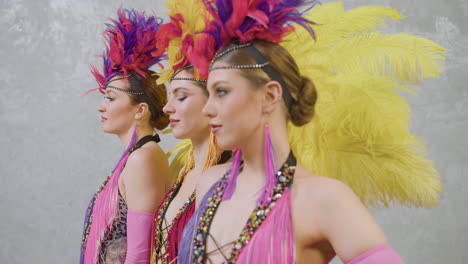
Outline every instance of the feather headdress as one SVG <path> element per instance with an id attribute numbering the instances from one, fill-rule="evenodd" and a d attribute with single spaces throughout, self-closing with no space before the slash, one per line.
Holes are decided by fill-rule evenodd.
<path id="1" fill-rule="evenodd" d="M 199 33 L 203 31 L 210 18 L 209 14 L 200 0 L 191 1 L 177 0 L 170 0 L 165 3 L 169 9 L 168 14 L 170 21 L 160 26 L 158 44 L 158 50 L 166 50 L 168 62 L 168 69 L 164 70 L 158 79 L 157 83 L 163 83 L 170 80 L 176 73 L 191 64 L 187 55 L 192 53 L 197 40 L 201 35 Z M 200 77 L 195 72 L 196 78 Z"/>
<path id="2" fill-rule="evenodd" d="M 302 13 L 299 9 L 307 5 L 311 6 L 316 3 L 315 1 L 295 0 L 203 0 L 205 7 L 212 16 L 212 20 L 208 23 L 203 35 L 197 40 L 196 49 L 189 55 L 194 64 L 202 74 L 207 74 L 209 64 L 214 55 L 230 43 L 234 41 L 243 44 L 256 39 L 268 41 L 275 43 L 280 43 L 285 36 L 294 30 L 292 23 L 295 23 L 304 28 L 312 35 L 315 35 L 310 26 L 315 23 L 303 17 Z"/>
<path id="3" fill-rule="evenodd" d="M 117 74 L 121 73 L 126 81 L 130 72 L 134 72 L 146 78 L 145 70 L 158 63 L 164 59 L 164 49 L 157 45 L 157 41 L 160 27 L 163 21 L 153 16 L 149 16 L 144 13 L 120 8 L 118 11 L 118 19 L 108 19 L 113 23 L 105 24 L 108 26 L 103 33 L 107 41 L 106 45 L 106 49 L 103 55 L 103 73 L 101 74 L 94 65 L 90 66 L 92 74 L 94 75 L 99 85 L 99 90 L 103 93 L 106 88 L 107 83 Z"/>

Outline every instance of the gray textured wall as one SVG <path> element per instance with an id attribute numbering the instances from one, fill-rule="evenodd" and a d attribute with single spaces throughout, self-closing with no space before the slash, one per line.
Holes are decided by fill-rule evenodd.
<path id="1" fill-rule="evenodd" d="M 100 35 L 106 18 L 115 15 L 115 11 L 120 5 L 159 12 L 163 10 L 162 1 L 84 0 L 79 1 L 63 0 L 2 0 L 0 14 L 1 28 L 0 59 L 0 123 L 0 210 L 2 217 L 0 224 L 0 263 L 77 263 L 83 214 L 88 200 L 119 157 L 122 150 L 116 137 L 99 132 L 99 116 L 95 109 L 100 97 L 97 93 L 81 98 L 80 94 L 96 85 L 88 69 L 88 63 L 101 63 L 94 56 L 102 51 L 102 39 Z M 468 258 L 468 213 L 465 209 L 468 202 L 466 194 L 468 170 L 468 91 L 465 87 L 468 71 L 468 0 L 455 0 L 445 3 L 436 0 L 390 1 L 366 0 L 349 0 L 346 4 L 350 7 L 366 4 L 378 4 L 391 5 L 403 11 L 409 18 L 390 27 L 389 32 L 400 31 L 417 34 L 436 41 L 448 49 L 448 63 L 446 71 L 441 77 L 424 83 L 418 96 L 409 97 L 413 110 L 412 130 L 427 142 L 429 157 L 434 160 L 441 174 L 444 185 L 444 192 L 439 206 L 432 210 L 399 208 L 372 211 L 385 230 L 391 243 L 408 263 L 440 264 L 445 263 L 465 263 Z M 176 143 L 173 139 L 165 137 L 162 144 L 166 150 Z"/>

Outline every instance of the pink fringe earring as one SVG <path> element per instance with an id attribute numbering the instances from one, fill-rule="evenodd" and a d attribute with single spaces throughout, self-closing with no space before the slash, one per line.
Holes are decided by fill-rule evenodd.
<path id="1" fill-rule="evenodd" d="M 271 197 L 276 183 L 276 173 L 275 175 L 276 168 L 275 163 L 276 155 L 273 144 L 271 139 L 270 126 L 269 121 L 267 116 L 266 119 L 264 129 L 264 148 L 265 170 L 266 182 L 264 187 L 263 192 L 258 201 L 264 204 L 268 203 L 268 198 Z"/>
<path id="2" fill-rule="evenodd" d="M 230 173 L 225 191 L 223 195 L 222 201 L 229 200 L 232 196 L 235 190 L 237 178 L 239 173 L 241 161 L 242 161 L 242 153 L 241 149 L 237 149 L 235 152 L 230 171 Z"/>

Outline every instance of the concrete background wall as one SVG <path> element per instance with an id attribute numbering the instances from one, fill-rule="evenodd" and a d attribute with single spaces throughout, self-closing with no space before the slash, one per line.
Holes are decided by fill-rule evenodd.
<path id="1" fill-rule="evenodd" d="M 119 141 L 115 136 L 103 134 L 99 129 L 99 116 L 95 108 L 101 98 L 97 93 L 81 98 L 83 92 L 96 86 L 88 67 L 89 62 L 100 66 L 101 61 L 95 55 L 101 53 L 103 47 L 101 33 L 106 17 L 115 16 L 116 9 L 121 6 L 162 13 L 164 9 L 160 0 L 140 0 L 130 1 L 116 0 L 82 1 L 60 0 L 2 0 L 0 5 L 0 147 L 0 210 L 2 217 L 0 224 L 0 263 L 74 263 L 78 261 L 83 214 L 89 198 L 110 171 L 122 151 Z M 392 1 L 364 0 L 350 0 L 345 2 L 348 8 L 368 4 L 392 5 L 405 13 L 407 18 L 389 27 L 390 32 L 404 31 L 432 39 L 448 49 L 448 61 L 445 73 L 438 78 L 424 83 L 418 95 L 408 97 L 413 110 L 412 131 L 427 142 L 429 157 L 435 161 L 444 185 L 444 192 L 439 206 L 431 210 L 421 209 L 395 208 L 372 211 L 385 230 L 392 245 L 408 263 L 442 264 L 447 263 L 465 263 L 468 258 L 468 213 L 465 209 L 467 204 L 468 170 L 468 91 L 465 87 L 468 71 L 468 0 L 439 1 L 435 0 Z M 167 151 L 177 142 L 171 137 L 163 137 L 162 145 Z"/>

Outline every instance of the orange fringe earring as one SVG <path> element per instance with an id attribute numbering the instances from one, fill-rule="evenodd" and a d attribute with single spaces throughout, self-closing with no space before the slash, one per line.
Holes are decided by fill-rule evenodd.
<path id="1" fill-rule="evenodd" d="M 202 172 L 206 171 L 210 167 L 217 164 L 220 159 L 223 152 L 217 145 L 216 138 L 214 134 L 210 133 L 209 143 L 208 148 L 202 170 Z M 176 181 L 177 183 L 182 182 L 187 174 L 194 168 L 195 164 L 194 154 L 193 150 L 193 146 L 190 144 L 189 154 L 187 159 L 182 170 L 178 175 Z M 184 150 L 180 150 L 177 155 L 182 155 Z"/>

